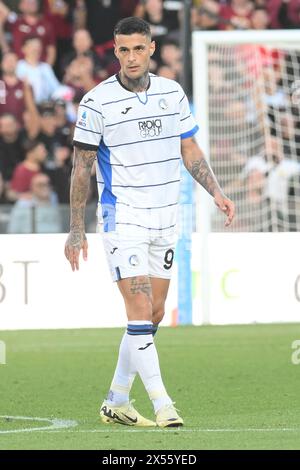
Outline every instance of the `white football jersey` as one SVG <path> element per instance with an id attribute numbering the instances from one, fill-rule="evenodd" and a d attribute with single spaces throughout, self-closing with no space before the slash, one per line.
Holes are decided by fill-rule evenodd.
<path id="1" fill-rule="evenodd" d="M 84 96 L 79 106 L 78 115 L 74 136 L 74 146 L 97 151 L 97 180 L 99 195 L 99 218 L 105 232 L 114 231 L 139 235 L 146 230 L 157 236 L 164 236 L 176 230 L 177 214 L 179 195 L 181 156 L 181 140 L 195 134 L 198 128 L 191 113 L 187 97 L 178 82 L 150 74 L 150 84 L 146 91 L 139 93 L 132 92 L 125 88 L 116 74 L 98 85 Z"/>

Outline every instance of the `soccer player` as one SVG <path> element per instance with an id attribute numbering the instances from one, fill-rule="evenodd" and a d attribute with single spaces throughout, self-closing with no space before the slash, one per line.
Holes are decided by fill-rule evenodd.
<path id="1" fill-rule="evenodd" d="M 84 224 L 84 214 L 92 166 L 96 159 L 97 179 L 99 191 L 99 216 L 105 250 L 113 281 L 116 281 L 124 300 L 128 319 L 128 326 L 120 345 L 118 361 L 108 395 L 99 410 L 103 422 L 140 426 L 174 427 L 183 425 L 183 420 L 178 414 L 162 380 L 158 356 L 153 337 L 164 314 L 164 307 L 169 285 L 175 245 L 181 158 L 190 174 L 212 195 L 216 204 L 226 215 L 226 225 L 230 224 L 234 216 L 234 204 L 223 194 L 213 173 L 196 142 L 194 136 L 198 128 L 191 114 L 185 93 L 177 82 L 149 73 L 149 61 L 155 49 L 148 23 L 136 17 L 122 19 L 114 28 L 115 53 L 120 63 L 121 71 L 100 84 L 85 95 L 80 103 L 74 137 L 74 161 L 71 185 L 71 225 L 65 248 L 65 254 L 73 271 L 79 269 L 79 255 L 81 250 L 86 261 L 88 248 Z M 140 376 L 154 407 L 156 422 L 146 419 L 137 412 L 129 399 L 129 393 L 136 373 Z"/>

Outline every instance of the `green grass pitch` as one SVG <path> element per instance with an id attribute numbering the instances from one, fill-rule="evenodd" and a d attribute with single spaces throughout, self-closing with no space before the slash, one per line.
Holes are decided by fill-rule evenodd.
<path id="1" fill-rule="evenodd" d="M 103 425 L 98 417 L 98 408 L 107 392 L 115 366 L 122 329 L 0 332 L 0 339 L 6 343 L 7 364 L 0 367 L 0 449 L 103 449 L 107 450 L 140 449 L 170 450 L 179 449 L 300 449 L 300 366 L 292 363 L 292 342 L 300 337 L 300 325 L 292 324 L 278 325 L 220 326 L 160 328 L 156 338 L 164 381 L 168 390 L 185 421 L 185 426 L 180 429 L 140 429 L 115 425 Z M 153 417 L 152 406 L 139 379 L 135 382 L 132 393 L 137 409 L 148 418 Z M 59 427 L 58 423 L 63 426 L 71 426 L 66 421 L 73 421 L 74 427 Z"/>

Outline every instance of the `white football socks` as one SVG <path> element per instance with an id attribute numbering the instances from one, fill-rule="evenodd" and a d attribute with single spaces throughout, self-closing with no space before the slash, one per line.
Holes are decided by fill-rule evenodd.
<path id="1" fill-rule="evenodd" d="M 131 367 L 130 355 L 129 351 L 127 330 L 124 334 L 120 344 L 118 361 L 115 372 L 108 395 L 106 402 L 111 406 L 120 406 L 124 404 L 129 402 L 129 394 L 133 381 L 135 377 L 136 373 Z"/>
<path id="2" fill-rule="evenodd" d="M 162 407 L 173 402 L 172 401 L 167 393 L 161 377 L 158 355 L 153 339 L 152 332 L 153 326 L 152 322 L 140 320 L 142 321 L 129 321 L 127 329 L 127 341 L 130 359 L 131 371 L 136 371 L 138 372 L 151 400 L 153 403 L 155 413 Z"/>
<path id="3" fill-rule="evenodd" d="M 168 396 L 161 378 L 159 363 L 156 347 L 153 341 L 153 337 L 156 332 L 158 325 L 154 325 L 149 321 L 132 321 L 128 323 L 128 327 L 121 341 L 118 360 L 116 368 L 109 392 L 106 401 L 111 406 L 120 406 L 129 402 L 129 395 L 136 373 L 139 372 L 142 380 L 151 400 L 152 400 L 155 412 L 167 404 L 172 403 L 172 401 Z"/>

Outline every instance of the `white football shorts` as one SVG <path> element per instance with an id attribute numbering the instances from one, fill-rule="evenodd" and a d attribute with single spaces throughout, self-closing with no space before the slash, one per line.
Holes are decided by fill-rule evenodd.
<path id="1" fill-rule="evenodd" d="M 163 237 L 159 237 L 148 235 L 143 235 L 139 237 L 127 235 L 114 231 L 110 232 L 102 232 L 103 243 L 112 277 L 113 281 L 117 281 L 125 278 L 146 275 L 159 278 L 170 279 L 174 259 L 174 255 L 177 238 L 177 233 Z"/>

